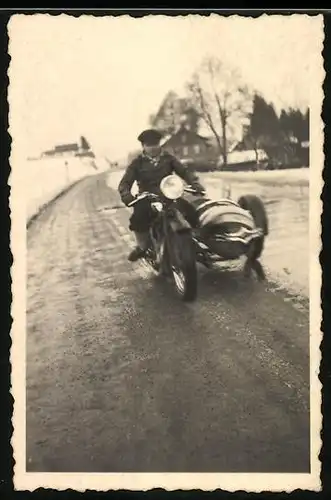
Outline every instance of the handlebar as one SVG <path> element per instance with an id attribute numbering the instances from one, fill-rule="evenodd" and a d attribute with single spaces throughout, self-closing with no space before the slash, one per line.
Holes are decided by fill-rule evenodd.
<path id="1" fill-rule="evenodd" d="M 205 190 L 201 191 L 197 191 L 197 190 L 189 186 L 187 187 L 185 187 L 184 190 L 185 192 L 197 195 L 205 195 L 206 193 L 206 191 Z"/>
<path id="2" fill-rule="evenodd" d="M 134 205 L 138 202 L 146 198 L 150 198 L 153 199 L 158 198 L 158 196 L 152 193 L 146 192 L 142 192 L 144 193 L 141 193 L 137 196 L 136 196 L 134 200 L 128 204 L 128 207 L 130 207 Z"/>
<path id="3" fill-rule="evenodd" d="M 158 198 L 158 195 L 148 192 L 142 192 L 131 202 L 128 204 L 128 208 L 133 206 L 138 202 L 146 198 L 154 199 Z M 205 190 L 201 192 L 197 190 L 190 186 L 186 186 L 184 189 L 184 192 L 193 194 L 194 195 L 205 195 L 206 191 Z"/>

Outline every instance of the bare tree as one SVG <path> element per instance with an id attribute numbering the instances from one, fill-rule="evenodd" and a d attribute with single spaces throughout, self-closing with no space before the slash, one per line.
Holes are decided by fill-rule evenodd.
<path id="1" fill-rule="evenodd" d="M 224 165 L 227 164 L 228 145 L 229 135 L 232 131 L 240 128 L 244 120 L 248 115 L 252 108 L 252 97 L 247 87 L 243 84 L 238 70 L 225 65 L 218 58 L 208 57 L 203 61 L 198 69 L 193 75 L 187 87 L 193 104 L 213 134 L 217 143 L 219 151 L 223 158 Z"/>

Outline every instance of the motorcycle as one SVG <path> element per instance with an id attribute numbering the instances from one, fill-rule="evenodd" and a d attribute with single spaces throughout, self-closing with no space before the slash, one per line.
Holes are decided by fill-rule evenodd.
<path id="1" fill-rule="evenodd" d="M 161 196 L 146 192 L 139 194 L 129 206 L 148 198 L 156 216 L 149 230 L 149 244 L 144 259 L 158 274 L 172 277 L 176 291 L 183 301 L 194 301 L 197 296 L 197 262 L 209 269 L 219 262 L 237 260 L 242 257 L 246 257 L 243 271 L 245 276 L 249 278 L 254 270 L 259 280 L 265 280 L 265 273 L 259 260 L 263 251 L 265 239 L 269 231 L 269 224 L 267 214 L 262 200 L 254 195 L 243 195 L 236 202 L 228 197 L 215 200 L 207 198 L 204 193 L 199 193 L 190 186 L 184 186 L 184 182 L 174 174 L 164 177 L 160 184 Z M 193 206 L 197 221 L 193 228 L 179 208 L 178 201 L 184 194 L 190 197 L 186 200 Z"/>
<path id="2" fill-rule="evenodd" d="M 177 176 L 172 174 L 162 179 L 160 186 L 161 195 L 145 192 L 141 193 L 130 203 L 131 207 L 144 200 L 148 199 L 155 216 L 149 230 L 149 245 L 144 257 L 145 262 L 150 265 L 155 272 L 166 277 L 171 277 L 178 295 L 183 301 L 190 302 L 195 301 L 197 294 L 197 272 L 196 249 L 191 225 L 179 209 L 178 201 L 185 191 L 195 195 L 196 191 L 189 187 L 185 187 L 183 181 Z"/>

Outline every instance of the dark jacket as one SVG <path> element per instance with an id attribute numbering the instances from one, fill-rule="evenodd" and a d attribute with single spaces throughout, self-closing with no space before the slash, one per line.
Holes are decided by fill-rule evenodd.
<path id="1" fill-rule="evenodd" d="M 175 173 L 179 176 L 188 184 L 198 184 L 198 180 L 194 173 L 191 172 L 171 154 L 167 152 L 162 152 L 158 163 L 154 165 L 150 158 L 143 153 L 136 157 L 127 168 L 119 184 L 118 189 L 121 199 L 127 206 L 134 198 L 131 192 L 132 187 L 135 181 L 137 182 L 139 193 L 146 191 L 158 194 L 160 193 L 159 185 L 162 179 L 168 175 Z"/>

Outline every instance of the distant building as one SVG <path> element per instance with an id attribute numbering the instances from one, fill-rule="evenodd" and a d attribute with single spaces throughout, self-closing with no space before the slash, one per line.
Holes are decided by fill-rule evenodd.
<path id="1" fill-rule="evenodd" d="M 94 155 L 93 151 L 80 151 L 75 154 L 76 157 L 84 157 L 95 158 L 95 153 Z"/>
<path id="2" fill-rule="evenodd" d="M 54 149 L 48 150 L 42 153 L 42 156 L 48 156 L 52 157 L 67 156 L 65 157 L 72 156 L 87 157 L 94 158 L 95 156 L 88 143 L 85 138 L 81 137 L 79 143 L 72 143 L 56 145 Z"/>
<path id="3" fill-rule="evenodd" d="M 162 145 L 163 149 L 164 149 L 175 156 L 180 160 L 187 163 L 201 163 L 210 161 L 215 159 L 215 150 L 208 138 L 202 136 L 191 130 L 182 123 L 173 134 L 163 138 Z"/>
<path id="4" fill-rule="evenodd" d="M 227 155 L 227 165 L 224 165 L 223 156 L 218 158 L 217 165 L 220 170 L 227 170 L 231 171 L 242 170 L 248 170 L 265 169 L 267 165 L 268 161 L 268 156 L 265 150 L 261 148 L 254 150 L 244 139 L 233 144 Z"/>
<path id="5" fill-rule="evenodd" d="M 162 130 L 175 130 L 176 126 L 180 123 L 182 115 L 186 110 L 187 106 L 187 102 L 185 98 L 180 98 L 175 92 L 169 91 L 163 100 L 157 112 L 151 119 L 151 125 L 155 128 Z"/>
<path id="6" fill-rule="evenodd" d="M 67 144 L 55 146 L 55 154 L 68 154 L 75 155 L 79 150 L 78 144 L 74 144 L 76 143 L 72 144 Z"/>
<path id="7" fill-rule="evenodd" d="M 44 152 L 43 155 L 48 156 L 61 156 L 66 155 L 75 156 L 78 151 L 79 151 L 78 144 L 74 143 L 75 144 L 68 144 L 58 145 L 53 148 L 55 149 L 49 150 Z"/>
<path id="8" fill-rule="evenodd" d="M 260 169 L 261 168 L 273 169 L 277 168 L 291 168 L 309 166 L 309 141 L 299 142 L 298 139 L 293 136 L 284 136 L 281 140 L 277 139 L 273 139 L 267 136 L 260 139 L 261 149 L 253 150 L 252 147 L 252 143 L 244 130 L 243 139 L 237 143 L 231 151 L 232 152 L 242 152 L 242 157 L 251 155 L 252 159 L 254 154 L 258 153 L 259 159 L 256 168 Z M 247 163 L 248 168 L 252 165 L 253 160 Z M 229 161 L 229 168 L 233 169 Z M 241 164 L 241 169 L 245 165 Z"/>
<path id="9" fill-rule="evenodd" d="M 233 151 L 228 153 L 227 160 L 227 169 L 232 170 L 261 169 L 265 169 L 267 165 L 268 161 L 268 157 L 265 151 L 261 149 L 255 150 L 250 149 L 248 150 Z M 220 168 L 224 167 L 220 161 Z"/>

